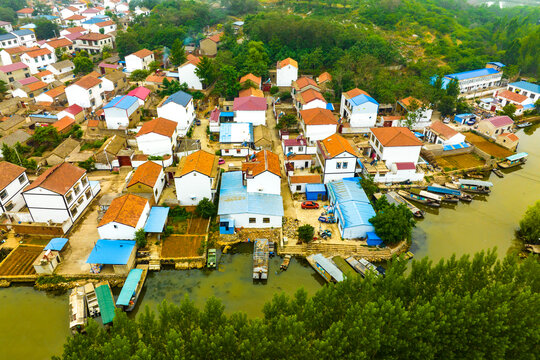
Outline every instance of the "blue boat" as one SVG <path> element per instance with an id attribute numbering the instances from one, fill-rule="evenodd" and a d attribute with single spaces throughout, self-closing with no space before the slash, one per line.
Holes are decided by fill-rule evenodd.
<path id="1" fill-rule="evenodd" d="M 475 193 L 484 194 L 489 194 L 491 191 L 490 187 L 494 186 L 491 182 L 469 179 L 459 179 L 458 182 L 459 184 L 459 188 L 464 191 Z"/>
<path id="2" fill-rule="evenodd" d="M 438 185 L 431 185 L 433 186 L 428 186 L 427 190 L 430 192 L 440 194 L 442 195 L 442 200 L 447 202 L 456 203 L 458 202 L 462 195 L 462 194 L 459 190 L 451 189 L 446 188 Z"/>
<path id="3" fill-rule="evenodd" d="M 144 284 L 146 278 L 147 272 L 147 268 L 138 268 L 131 270 L 126 279 L 116 303 L 116 306 L 121 308 L 127 312 L 133 310 L 137 302 L 139 296 Z"/>
<path id="4" fill-rule="evenodd" d="M 528 155 L 529 154 L 525 152 L 522 152 L 515 154 L 508 157 L 503 161 L 498 164 L 498 166 L 504 169 L 505 169 L 521 165 L 525 163 L 527 159 Z"/>

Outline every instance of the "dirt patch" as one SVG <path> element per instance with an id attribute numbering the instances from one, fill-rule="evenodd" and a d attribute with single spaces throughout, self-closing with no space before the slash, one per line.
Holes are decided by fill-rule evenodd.
<path id="1" fill-rule="evenodd" d="M 442 157 L 436 158 L 436 162 L 438 163 L 440 167 L 447 169 L 447 168 L 454 169 L 464 169 L 482 166 L 485 164 L 485 161 L 474 155 L 469 153 L 464 154 Z"/>
<path id="2" fill-rule="evenodd" d="M 281 230 L 279 229 L 247 229 L 245 228 L 237 230 L 235 234 L 230 235 L 220 234 L 217 232 L 211 234 L 211 241 L 216 242 L 220 245 L 227 245 L 236 243 L 241 242 L 246 242 L 251 241 L 258 238 L 264 238 L 276 243 L 279 243 Z"/>
<path id="3" fill-rule="evenodd" d="M 196 234 L 201 235 L 206 234 L 207 226 L 208 228 L 209 219 L 199 218 L 190 218 L 192 219 L 188 219 L 187 235 L 188 234 Z"/>
<path id="4" fill-rule="evenodd" d="M 163 241 L 161 252 L 161 258 L 195 258 L 200 257 L 199 250 L 203 241 L 204 241 L 205 236 L 201 235 L 171 235 Z"/>
<path id="5" fill-rule="evenodd" d="M 0 266 L 0 276 L 9 276 L 32 275 L 36 274 L 35 270 L 32 265 L 36 258 L 40 255 L 44 248 L 40 246 L 29 246 L 21 245 L 12 251 Z"/>
<path id="6" fill-rule="evenodd" d="M 504 158 L 509 156 L 514 153 L 508 150 L 503 147 L 491 142 L 480 136 L 470 132 L 465 133 L 467 142 L 472 144 L 481 150 L 497 158 Z"/>

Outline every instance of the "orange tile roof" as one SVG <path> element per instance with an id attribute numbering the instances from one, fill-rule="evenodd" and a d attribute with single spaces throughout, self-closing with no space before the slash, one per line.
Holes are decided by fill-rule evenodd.
<path id="1" fill-rule="evenodd" d="M 268 171 L 280 177 L 281 177 L 280 167 L 280 163 L 278 155 L 272 152 L 267 150 L 263 150 L 255 154 L 254 159 L 248 162 L 244 162 L 242 165 L 242 171 L 250 171 L 251 175 L 256 176 L 266 171 Z"/>
<path id="2" fill-rule="evenodd" d="M 90 119 L 89 121 L 88 119 L 87 127 L 98 127 L 99 123 L 99 120 L 94 119 Z"/>
<path id="3" fill-rule="evenodd" d="M 169 81 L 178 80 L 172 77 L 166 77 L 165 74 L 161 75 L 151 74 L 145 80 L 146 82 L 150 82 L 155 83 L 162 84 L 164 79 L 167 78 L 168 80 Z"/>
<path id="4" fill-rule="evenodd" d="M 280 69 L 288 65 L 292 65 L 294 67 L 298 68 L 298 62 L 293 59 L 290 57 L 278 62 L 278 68 Z"/>
<path id="5" fill-rule="evenodd" d="M 332 158 L 337 156 L 345 152 L 347 152 L 353 155 L 357 156 L 357 153 L 350 143 L 344 138 L 338 134 L 334 134 L 324 139 L 319 142 L 322 148 L 325 152 L 325 158 Z"/>
<path id="6" fill-rule="evenodd" d="M 153 52 L 147 49 L 142 49 L 138 51 L 130 54 L 142 59 L 151 55 L 153 55 Z"/>
<path id="7" fill-rule="evenodd" d="M 135 171 L 127 186 L 130 187 L 138 183 L 141 183 L 153 188 L 157 181 L 162 170 L 162 166 L 155 163 L 151 161 L 147 161 L 139 166 Z"/>
<path id="8" fill-rule="evenodd" d="M 53 39 L 46 42 L 46 44 L 54 48 L 54 49 L 58 48 L 65 47 L 69 46 L 73 44 L 69 39 L 65 38 L 60 38 L 56 39 Z"/>
<path id="9" fill-rule="evenodd" d="M 49 49 L 43 48 L 41 49 L 39 49 L 31 51 L 26 52 L 26 54 L 32 58 L 34 58 L 40 56 L 47 55 L 52 53 Z"/>
<path id="10" fill-rule="evenodd" d="M 391 121 L 400 120 L 404 120 L 405 118 L 404 116 L 396 115 L 392 115 L 388 116 L 381 116 L 381 119 L 384 121 Z"/>
<path id="11" fill-rule="evenodd" d="M 507 138 L 512 141 L 519 141 L 519 137 L 518 137 L 513 133 L 507 133 L 507 132 L 499 135 Z"/>
<path id="12" fill-rule="evenodd" d="M 239 97 L 247 97 L 251 96 L 260 97 L 264 97 L 264 94 L 262 90 L 258 89 L 250 88 L 246 88 L 248 89 L 241 90 L 239 93 Z"/>
<path id="13" fill-rule="evenodd" d="M 109 20 L 101 22 L 94 24 L 99 27 L 104 27 L 112 25 L 116 24 L 115 23 L 115 22 L 111 20 Z"/>
<path id="14" fill-rule="evenodd" d="M 224 34 L 225 33 L 222 32 L 218 33 L 208 37 L 208 39 L 209 39 L 217 43 L 220 42 L 220 41 Z"/>
<path id="15" fill-rule="evenodd" d="M 332 80 L 332 76 L 327 72 L 323 72 L 323 73 L 319 75 L 318 79 L 317 79 L 319 84 Z"/>
<path id="16" fill-rule="evenodd" d="M 351 90 L 350 90 L 345 93 L 346 96 L 345 97 L 349 99 L 353 98 L 357 96 L 362 95 L 370 96 L 368 93 L 360 89 L 356 88 L 355 88 Z"/>
<path id="17" fill-rule="evenodd" d="M 21 53 L 28 52 L 34 50 L 41 49 L 38 47 L 29 47 L 31 48 L 24 46 L 17 46 L 17 47 L 2 49 L 11 55 Z"/>
<path id="18" fill-rule="evenodd" d="M 61 163 L 47 170 L 23 190 L 24 193 L 35 188 L 40 187 L 59 194 L 65 195 L 70 188 L 87 172 L 83 169 L 70 163 Z"/>
<path id="19" fill-rule="evenodd" d="M 410 146 L 421 146 L 422 142 L 406 127 L 383 127 L 381 128 L 371 128 L 370 130 L 383 146 L 391 147 Z"/>
<path id="20" fill-rule="evenodd" d="M 320 92 L 313 89 L 309 89 L 305 91 L 299 94 L 298 93 L 298 97 L 303 104 L 306 104 L 317 99 L 326 102 L 325 98 L 323 96 Z"/>
<path id="21" fill-rule="evenodd" d="M 306 183 L 314 184 L 321 183 L 321 176 L 319 175 L 294 175 L 289 177 L 291 184 L 295 184 Z"/>
<path id="22" fill-rule="evenodd" d="M 312 160 L 312 155 L 306 154 L 293 154 L 293 155 L 286 158 L 287 161 L 297 161 Z"/>
<path id="23" fill-rule="evenodd" d="M 173 121 L 163 118 L 159 117 L 144 123 L 139 131 L 136 136 L 137 137 L 146 134 L 150 133 L 154 133 L 169 137 L 172 137 L 177 127 L 177 123 Z"/>
<path id="24" fill-rule="evenodd" d="M 240 78 L 239 83 L 241 84 L 249 80 L 250 81 L 252 81 L 255 85 L 260 86 L 261 82 L 261 77 L 255 76 L 254 74 L 250 73 L 248 73 Z"/>
<path id="25" fill-rule="evenodd" d="M 90 74 L 88 74 L 77 81 L 73 84 L 88 90 L 89 89 L 101 83 L 102 81 L 94 76 Z"/>
<path id="26" fill-rule="evenodd" d="M 508 90 L 505 90 L 498 92 L 497 97 L 501 97 L 517 103 L 520 104 L 524 101 L 528 99 L 528 97 L 524 95 L 520 94 Z"/>
<path id="27" fill-rule="evenodd" d="M 52 75 L 52 74 L 49 70 L 46 70 L 39 72 L 33 76 L 41 77 L 40 78 L 48 75 Z"/>
<path id="28" fill-rule="evenodd" d="M 318 88 L 318 86 L 316 82 L 311 78 L 304 76 L 302 76 L 296 80 L 296 83 L 299 89 L 301 89 L 310 85 L 314 86 Z"/>
<path id="29" fill-rule="evenodd" d="M 76 14 L 75 14 L 71 16 L 65 19 L 65 20 L 70 21 L 87 19 L 84 16 Z"/>
<path id="30" fill-rule="evenodd" d="M 28 90 L 32 92 L 43 88 L 47 87 L 47 85 L 45 82 L 41 81 L 37 81 L 26 85 L 25 86 Z"/>
<path id="31" fill-rule="evenodd" d="M 75 120 L 69 117 L 66 116 L 61 119 L 60 119 L 51 125 L 56 128 L 58 132 L 61 132 L 65 130 L 71 126 L 75 123 Z"/>
<path id="32" fill-rule="evenodd" d="M 189 63 L 194 65 L 196 66 L 200 63 L 201 59 L 198 57 L 191 54 L 188 54 L 187 56 L 187 60 L 184 64 L 180 65 L 183 66 Z"/>
<path id="33" fill-rule="evenodd" d="M 76 40 L 80 40 L 95 41 L 106 39 L 112 37 L 109 35 L 98 33 L 89 33 L 83 35 Z"/>
<path id="34" fill-rule="evenodd" d="M 443 123 L 439 121 L 434 121 L 429 127 L 431 130 L 438 134 L 442 137 L 446 139 L 449 139 L 454 136 L 458 134 L 458 132 L 452 128 Z"/>
<path id="35" fill-rule="evenodd" d="M 71 33 L 83 32 L 87 31 L 86 29 L 80 26 L 76 26 L 74 27 L 70 27 L 65 30 Z"/>
<path id="36" fill-rule="evenodd" d="M 46 92 L 47 95 L 54 99 L 60 95 L 65 93 L 65 86 L 63 85 L 61 85 Z"/>
<path id="37" fill-rule="evenodd" d="M 215 155 L 210 153 L 203 150 L 198 150 L 183 159 L 180 170 L 175 177 L 180 177 L 195 171 L 205 175 L 209 177 L 213 176 L 218 165 L 218 159 Z"/>
<path id="38" fill-rule="evenodd" d="M 406 107 L 408 109 L 409 106 L 414 102 L 415 102 L 420 106 L 424 105 L 423 104 L 423 102 L 411 96 L 407 97 L 398 101 L 400 103 Z"/>
<path id="39" fill-rule="evenodd" d="M 13 181 L 18 178 L 21 174 L 25 172 L 26 168 L 4 161 L 0 161 L 0 190 L 4 189 L 8 185 Z"/>
<path id="40" fill-rule="evenodd" d="M 338 124 L 337 120 L 330 110 L 326 109 L 318 108 L 312 108 L 314 109 L 301 110 L 300 113 L 302 120 L 305 125 L 336 125 Z"/>
<path id="41" fill-rule="evenodd" d="M 15 12 L 18 12 L 16 13 L 27 14 L 32 14 L 34 11 L 34 9 L 30 8 L 25 8 L 21 9 Z"/>
<path id="42" fill-rule="evenodd" d="M 127 194 L 114 199 L 101 220 L 97 226 L 100 227 L 109 223 L 115 222 L 132 227 L 136 227 L 141 217 L 148 202 L 145 198 L 132 194 Z"/>

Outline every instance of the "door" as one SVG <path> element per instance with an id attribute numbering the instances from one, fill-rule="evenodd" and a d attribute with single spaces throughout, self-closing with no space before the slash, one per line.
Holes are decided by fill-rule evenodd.
<path id="1" fill-rule="evenodd" d="M 309 166 L 309 162 L 307 161 L 305 161 L 305 168 L 308 168 Z"/>
<path id="2" fill-rule="evenodd" d="M 383 127 L 391 127 L 392 125 L 392 121 L 384 121 L 383 123 Z"/>

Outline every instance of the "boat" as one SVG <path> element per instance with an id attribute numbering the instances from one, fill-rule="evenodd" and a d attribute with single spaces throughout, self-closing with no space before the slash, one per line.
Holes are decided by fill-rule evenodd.
<path id="1" fill-rule="evenodd" d="M 92 284 L 91 282 L 84 285 L 85 295 L 88 309 L 88 313 L 90 317 L 94 318 L 100 315 L 100 311 L 93 283 Z"/>
<path id="2" fill-rule="evenodd" d="M 208 249 L 207 260 L 207 267 L 210 268 L 216 268 L 217 266 L 217 258 L 216 249 L 214 248 L 210 249 Z"/>
<path id="3" fill-rule="evenodd" d="M 292 256 L 290 255 L 285 255 L 285 256 L 281 265 L 280 266 L 280 270 L 286 271 L 288 269 Z"/>
<path id="4" fill-rule="evenodd" d="M 268 239 L 256 239 L 254 244 L 253 259 L 253 280 L 267 280 L 268 276 L 268 266 L 269 252 Z"/>
<path id="5" fill-rule="evenodd" d="M 407 251 L 404 255 L 404 259 L 407 260 L 411 259 L 415 256 L 414 255 L 411 251 Z"/>
<path id="6" fill-rule="evenodd" d="M 466 176 L 470 178 L 479 179 L 483 179 L 484 177 L 484 175 L 483 174 L 473 173 L 467 173 Z"/>
<path id="7" fill-rule="evenodd" d="M 491 192 L 490 188 L 494 185 L 490 182 L 477 180 L 467 179 L 459 179 L 458 181 L 460 190 L 461 190 L 474 193 L 483 194 L 488 194 Z"/>
<path id="8" fill-rule="evenodd" d="M 267 244 L 269 244 L 269 257 L 271 257 L 275 256 L 275 243 L 271 241 Z"/>
<path id="9" fill-rule="evenodd" d="M 459 190 L 449 189 L 446 188 L 436 184 L 430 186 L 426 187 L 428 192 L 439 194 L 442 196 L 442 201 L 448 202 L 451 203 L 456 203 L 460 200 L 461 193 Z"/>
<path id="10" fill-rule="evenodd" d="M 85 299 L 85 290 L 83 286 L 78 286 L 80 287 L 73 288 L 70 294 L 69 300 L 70 310 L 70 324 L 69 324 L 71 332 L 74 334 L 84 332 L 87 322 L 87 311 Z"/>
<path id="11" fill-rule="evenodd" d="M 517 166 L 519 166 L 523 164 L 527 161 L 528 153 L 522 152 L 515 154 L 508 157 L 504 160 L 498 164 L 499 167 L 505 169 L 511 168 Z"/>
<path id="12" fill-rule="evenodd" d="M 497 176 L 500 178 L 503 178 L 504 176 L 504 175 L 501 170 L 500 170 L 497 168 L 493 168 L 491 171 Z"/>
<path id="13" fill-rule="evenodd" d="M 524 123 L 520 123 L 516 125 L 516 127 L 521 128 L 525 128 L 530 126 L 533 125 L 531 122 L 522 122 Z"/>
<path id="14" fill-rule="evenodd" d="M 440 207 L 441 203 L 441 197 L 437 195 L 424 191 L 416 189 L 410 189 L 409 191 L 399 190 L 398 194 L 408 200 L 411 200 L 429 206 L 436 207 Z"/>
<path id="15" fill-rule="evenodd" d="M 307 256 L 306 259 L 308 262 L 315 270 L 318 273 L 328 282 L 333 282 L 335 283 L 343 281 L 345 277 L 342 271 L 333 263 L 328 259 L 319 253 Z"/>
<path id="16" fill-rule="evenodd" d="M 412 213 L 415 217 L 419 218 L 423 218 L 425 213 L 425 212 L 419 209 L 415 206 L 403 198 L 395 192 L 394 191 L 390 191 L 386 194 L 385 194 L 387 199 L 389 203 L 392 203 L 396 205 L 402 204 L 406 206 Z"/>
<path id="17" fill-rule="evenodd" d="M 369 272 L 370 272 L 376 276 L 382 275 L 375 265 L 374 265 L 367 260 L 363 258 L 359 260 L 351 256 L 344 260 L 354 269 L 354 270 L 364 277 L 366 277 Z"/>
<path id="18" fill-rule="evenodd" d="M 147 266 L 139 265 L 140 267 L 131 270 L 126 279 L 123 286 L 119 296 L 116 302 L 116 306 L 122 309 L 127 312 L 132 311 L 136 305 L 141 292 L 144 285 L 148 270 Z"/>
<path id="19" fill-rule="evenodd" d="M 105 282 L 97 283 L 95 290 L 99 307 L 100 308 L 101 318 L 103 325 L 111 324 L 114 319 L 116 306 L 115 308 L 114 298 L 109 284 L 106 280 Z"/>

